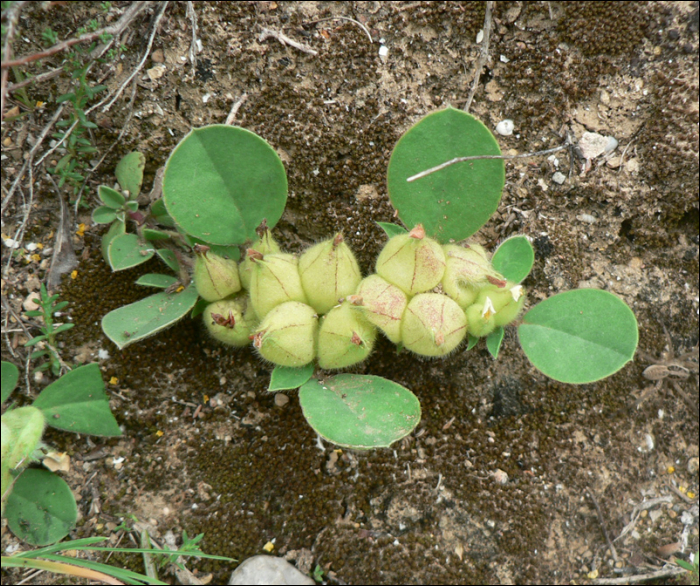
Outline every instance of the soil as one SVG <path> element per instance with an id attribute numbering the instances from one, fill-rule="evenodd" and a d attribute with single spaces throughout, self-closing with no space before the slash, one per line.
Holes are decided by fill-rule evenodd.
<path id="1" fill-rule="evenodd" d="M 91 139 L 105 160 L 91 176 L 73 227 L 78 273 L 65 275 L 59 292 L 76 326 L 62 337 L 63 358 L 69 363 L 99 361 L 123 437 L 109 440 L 48 432 L 46 440 L 73 457 L 66 479 L 77 497 L 81 518 L 71 537 L 105 535 L 124 546 L 130 540 L 117 526 L 125 514 L 136 516 L 157 540 L 168 530 L 204 535 L 202 551 L 242 560 L 262 552 L 267 543 L 307 574 L 320 565 L 329 584 L 560 583 L 649 572 L 667 562 L 662 547 L 682 540 L 684 511 L 696 514 L 680 558 L 698 549 L 698 363 L 688 363 L 689 377 L 655 382 L 642 376 L 647 366 L 698 347 L 698 3 L 694 2 L 497 2 L 488 60 L 469 111 L 492 129 L 503 119 L 513 119 L 515 132 L 498 138 L 503 153 L 527 153 L 563 144 L 567 132 L 578 140 L 586 130 L 618 139 L 618 149 L 587 164 L 566 154 L 508 161 L 506 185 L 499 211 L 474 238 L 491 249 L 512 233 L 534 237 L 536 266 L 525 282 L 531 305 L 560 291 L 594 286 L 620 295 L 636 313 L 642 352 L 616 375 L 595 384 L 572 386 L 548 379 L 527 362 L 511 327 L 496 362 L 482 345 L 438 361 L 420 361 L 382 339 L 370 359 L 354 371 L 386 377 L 411 389 L 421 401 L 423 416 L 415 432 L 392 448 L 357 453 L 320 442 L 303 417 L 294 392 L 286 405 L 267 392 L 270 371 L 249 348 L 233 352 L 209 339 L 198 320 L 189 320 L 120 352 L 102 333 L 99 322 L 107 312 L 151 294 L 133 281 L 158 263 L 113 274 L 101 259 L 100 238 L 105 229 L 90 222 L 98 184 L 114 184 L 113 169 L 122 155 L 136 149 L 147 155 L 145 193 L 174 146 L 193 127 L 222 122 L 244 94 L 234 122 L 263 136 L 283 158 L 290 182 L 287 207 L 274 235 L 294 253 L 342 229 L 367 275 L 386 237 L 374 222 L 394 219 L 385 184 L 386 165 L 396 140 L 425 114 L 446 106 L 463 107 L 471 87 L 486 4 L 482 2 L 193 2 L 199 42 L 194 65 L 189 60 L 194 24 L 185 2 L 168 4 L 138 80 L 133 107 L 130 86 L 108 112 L 99 114 Z M 35 198 L 18 256 L 3 245 L 3 357 L 24 369 L 26 336 L 13 318 L 46 275 L 61 208 L 41 165 L 14 196 L 2 220 L 3 240 L 14 235 L 24 218 L 22 205 L 32 179 Z M 46 103 L 29 110 L 10 97 L 24 115 L 3 122 L 3 198 L 70 81 L 65 75 L 26 88 L 29 99 Z M 96 2 L 32 3 L 20 19 L 15 55 L 38 52 L 47 25 L 66 40 L 91 19 L 114 22 L 129 3 L 114 1 L 107 17 Z M 95 65 L 88 78 L 116 90 L 144 56 L 156 7 L 151 7 L 123 33 L 124 58 Z M 639 502 L 665 495 L 673 498 L 636 518 L 634 530 L 615 542 L 617 562 L 605 542 L 619 536 Z M 193 559 L 188 568 L 223 584 L 236 564 Z M 316 54 L 258 36 L 264 28 L 280 31 Z M 51 378 L 22 380 L 20 395 L 34 397 Z M 60 65 L 61 53 L 26 67 L 32 75 Z M 115 557 L 109 562 L 140 570 L 140 557 Z M 18 543 L 3 525 L 2 551 Z M 3 571 L 3 582 L 22 579 L 18 571 Z M 551 179 L 557 170 L 567 178 L 561 186 Z M 45 245 L 32 253 L 29 243 Z"/>

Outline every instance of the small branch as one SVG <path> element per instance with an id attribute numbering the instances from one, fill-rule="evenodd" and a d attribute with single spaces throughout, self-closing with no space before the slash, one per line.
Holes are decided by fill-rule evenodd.
<path id="1" fill-rule="evenodd" d="M 226 125 L 233 125 L 236 116 L 238 111 L 247 98 L 248 97 L 247 93 L 243 93 L 239 99 L 233 104 L 225 122 Z"/>
<path id="2" fill-rule="evenodd" d="M 368 28 L 364 25 L 358 21 L 352 18 L 343 16 L 335 16 L 333 17 L 324 18 L 308 22 L 305 24 L 314 24 L 330 20 L 335 20 L 339 19 L 342 20 L 346 20 L 355 24 L 362 28 L 362 29 L 366 34 L 369 39 L 370 43 L 374 42 L 371 34 Z"/>
<path id="3" fill-rule="evenodd" d="M 262 42 L 271 37 L 274 38 L 284 45 L 289 45 L 303 52 L 313 55 L 317 55 L 318 52 L 288 37 L 282 33 L 269 29 L 263 27 L 261 34 L 259 35 L 258 42 Z"/>
<path id="4" fill-rule="evenodd" d="M 597 513 L 599 521 L 612 556 L 614 561 L 617 562 L 618 558 L 617 552 L 615 547 L 609 536 L 603 516 L 598 503 L 591 491 L 586 487 L 585 489 L 589 497 L 592 501 L 595 506 Z"/>
<path id="5" fill-rule="evenodd" d="M 662 569 L 652 572 L 616 578 L 602 578 L 591 581 L 591 584 L 610 585 L 614 585 L 637 584 L 649 581 L 676 576 L 687 572 L 688 571 L 676 566 L 668 566 Z"/>
<path id="6" fill-rule="evenodd" d="M 479 57 L 475 66 L 474 75 L 471 89 L 464 107 L 464 112 L 469 112 L 469 110 L 479 83 L 481 72 L 489 57 L 489 51 L 490 37 L 492 26 L 492 13 L 494 5 L 494 1 L 488 0 L 486 4 L 485 16 L 483 30 L 483 38 L 481 44 L 481 48 Z"/>
<path id="7" fill-rule="evenodd" d="M 120 34 L 136 16 L 141 11 L 154 2 L 149 1 L 133 2 L 117 23 L 93 32 L 84 34 L 79 37 L 63 41 L 44 51 L 1 63 L 0 67 L 4 69 L 15 66 L 25 65 L 29 63 L 58 53 L 76 44 L 84 42 L 91 42 L 106 34 L 116 36 Z"/>
<path id="8" fill-rule="evenodd" d="M 457 163 L 474 160 L 487 159 L 501 159 L 506 160 L 539 156 L 554 153 L 568 148 L 571 146 L 567 141 L 567 144 L 540 151 L 529 153 L 514 155 L 483 155 L 463 157 L 458 157 L 436 166 L 421 172 L 408 178 L 406 182 L 411 182 L 429 175 L 435 172 Z"/>
<path id="9" fill-rule="evenodd" d="M 192 30 L 192 38 L 190 46 L 190 51 L 191 73 L 193 80 L 196 72 L 196 64 L 197 42 L 198 26 L 196 13 L 194 8 L 194 4 L 191 0 L 186 3 L 187 7 L 187 15 L 191 22 Z"/>

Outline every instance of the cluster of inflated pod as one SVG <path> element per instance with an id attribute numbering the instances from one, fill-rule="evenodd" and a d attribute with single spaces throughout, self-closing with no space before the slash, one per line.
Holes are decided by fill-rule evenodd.
<path id="1" fill-rule="evenodd" d="M 427 236 L 419 224 L 411 232 L 391 237 L 376 260 L 376 273 L 363 279 L 356 259 L 340 233 L 333 238 L 312 246 L 299 257 L 282 252 L 265 228 L 240 264 L 213 254 L 206 246 L 195 246 L 194 282 L 200 296 L 211 303 L 204 310 L 204 322 L 214 339 L 235 346 L 244 346 L 251 341 L 261 356 L 276 365 L 298 367 L 316 360 L 322 369 L 340 369 L 362 362 L 371 352 L 379 328 L 388 339 L 421 356 L 437 357 L 449 354 L 465 339 L 467 332 L 476 337 L 486 336 L 496 328 L 513 322 L 524 305 L 524 292 L 521 286 L 507 281 L 493 268 L 485 250 L 479 245 L 442 245 Z"/>

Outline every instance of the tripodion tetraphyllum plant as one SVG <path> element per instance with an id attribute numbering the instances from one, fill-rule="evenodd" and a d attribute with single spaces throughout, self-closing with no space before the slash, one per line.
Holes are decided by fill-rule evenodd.
<path id="1" fill-rule="evenodd" d="M 587 289 L 557 294 L 523 313 L 527 293 L 521 284 L 533 266 L 534 254 L 527 236 L 515 236 L 503 242 L 493 254 L 468 240 L 498 208 L 506 175 L 498 144 L 489 130 L 472 116 L 451 107 L 426 116 L 405 133 L 394 148 L 387 173 L 388 193 L 403 225 L 380 223 L 389 238 L 375 262 L 375 273 L 363 278 L 353 253 L 339 232 L 297 256 L 282 250 L 270 232 L 283 213 L 287 190 L 286 174 L 278 155 L 262 138 L 242 128 L 217 125 L 192 130 L 173 151 L 165 167 L 162 198 L 142 210 L 135 201 L 141 186 L 142 155 L 131 153 L 132 166 L 118 166 L 117 180 L 133 187 L 127 194 L 101 186 L 99 195 L 105 205 L 94 212 L 94 221 L 112 224 L 103 238 L 103 255 L 115 271 L 135 266 L 157 254 L 178 276 L 148 274 L 136 282 L 165 290 L 105 315 L 102 326 L 106 334 L 120 349 L 167 327 L 188 314 L 201 316 L 212 337 L 235 348 L 251 343 L 262 358 L 273 366 L 269 391 L 298 388 L 304 417 L 321 436 L 339 445 L 357 448 L 385 447 L 411 432 L 420 420 L 420 404 L 410 390 L 378 376 L 314 374 L 315 367 L 331 372 L 360 363 L 371 353 L 378 333 L 421 359 L 443 357 L 464 347 L 468 351 L 483 337 L 490 353 L 497 358 L 505 327 L 516 322 L 521 346 L 532 363 L 549 377 L 572 384 L 591 383 L 617 371 L 633 358 L 638 338 L 636 319 L 626 303 L 607 291 Z M 469 161 L 443 166 L 445 162 L 468 156 Z"/>

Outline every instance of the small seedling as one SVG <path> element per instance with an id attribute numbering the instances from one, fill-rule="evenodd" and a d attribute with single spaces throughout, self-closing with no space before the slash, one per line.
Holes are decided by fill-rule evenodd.
<path id="1" fill-rule="evenodd" d="M 77 507 L 70 489 L 63 479 L 46 469 L 27 468 L 28 464 L 42 460 L 47 450 L 41 439 L 46 426 L 71 432 L 102 436 L 118 436 L 122 433 L 111 412 L 98 364 L 89 364 L 70 371 L 43 390 L 30 406 L 8 408 L 2 416 L 2 514 L 7 517 L 8 526 L 15 535 L 33 545 L 45 545 L 59 541 L 73 528 L 77 519 Z M 2 361 L 2 403 L 7 400 L 17 384 L 19 376 L 18 370 L 12 363 Z"/>
<path id="2" fill-rule="evenodd" d="M 25 343 L 25 347 L 36 346 L 40 347 L 29 356 L 32 361 L 42 358 L 48 359 L 38 366 L 35 371 L 41 371 L 50 370 L 56 377 L 61 373 L 62 361 L 56 347 L 56 338 L 58 334 L 73 327 L 74 323 L 65 323 L 55 326 L 53 318 L 61 316 L 61 312 L 69 303 L 65 301 L 58 302 L 59 294 L 49 296 L 43 282 L 40 291 L 39 310 L 31 310 L 24 313 L 29 317 L 41 317 L 44 324 L 38 326 L 42 334 L 33 338 Z"/>
<path id="3" fill-rule="evenodd" d="M 103 320 L 103 330 L 121 348 L 151 335 L 204 304 L 204 323 L 216 339 L 240 347 L 247 331 L 260 357 L 274 365 L 270 391 L 297 387 L 306 421 L 324 438 L 339 445 L 361 449 L 385 447 L 410 433 L 420 420 L 420 404 L 409 390 L 379 377 L 353 375 L 313 376 L 314 364 L 325 370 L 346 368 L 365 360 L 372 350 L 377 332 L 419 357 L 440 358 L 458 350 L 465 340 L 468 351 L 483 337 L 490 355 L 497 358 L 507 325 L 517 324 L 521 347 L 534 366 L 555 380 L 575 384 L 594 382 L 615 373 L 634 357 L 638 338 L 636 318 L 626 304 L 610 292 L 588 289 L 557 294 L 524 313 L 528 295 L 521 283 L 531 271 L 535 255 L 527 236 L 517 236 L 504 241 L 493 254 L 468 240 L 497 210 L 504 184 L 505 168 L 496 139 L 482 123 L 464 112 L 449 108 L 427 115 L 404 134 L 392 152 L 387 175 L 389 196 L 404 226 L 382 223 L 388 239 L 376 261 L 376 274 L 362 279 L 354 256 L 339 234 L 310 248 L 299 257 L 282 251 L 269 232 L 281 215 L 286 198 L 286 178 L 280 158 L 263 139 L 241 128 L 217 125 L 194 130 L 175 148 L 165 167 L 162 198 L 146 213 L 121 211 L 136 224 L 137 234 L 126 234 L 125 223 L 117 216 L 103 240 L 109 262 L 118 270 L 112 248 L 123 241 L 120 253 L 137 259 L 146 240 L 144 226 L 153 221 L 174 228 L 161 239 L 148 238 L 156 253 L 174 270 L 182 270 L 187 246 L 196 251 L 195 283 L 205 301 L 197 304 L 197 291 L 192 286 L 175 295 L 166 292 L 109 313 Z M 233 268 L 237 247 L 253 240 L 235 276 Z M 122 334 L 124 321 L 135 325 L 129 337 Z M 249 316 L 243 302 L 247 296 L 255 316 Z M 223 258 L 202 258 L 204 248 Z M 141 284 L 156 284 L 152 274 L 141 279 Z"/>

